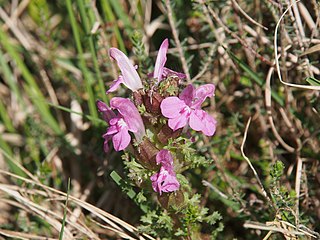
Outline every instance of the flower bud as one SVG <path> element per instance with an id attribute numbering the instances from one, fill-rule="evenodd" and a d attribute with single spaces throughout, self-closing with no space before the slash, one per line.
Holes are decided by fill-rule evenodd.
<path id="1" fill-rule="evenodd" d="M 162 195 L 158 195 L 158 200 L 160 204 L 163 208 L 167 209 L 171 206 L 175 206 L 177 208 L 181 207 L 184 203 L 184 196 L 182 190 L 179 190 L 174 192 L 168 193 L 163 193 Z"/>
<path id="2" fill-rule="evenodd" d="M 160 131 L 157 136 L 159 141 L 163 144 L 167 144 L 169 138 L 176 138 L 181 135 L 182 129 L 177 129 L 179 130 L 173 131 L 167 124 L 165 125 L 164 125 Z"/>
<path id="3" fill-rule="evenodd" d="M 140 90 L 133 92 L 133 101 L 136 107 L 137 107 L 143 104 L 143 100 L 142 95 L 144 95 L 145 94 L 143 89 L 140 89 Z"/>
<path id="4" fill-rule="evenodd" d="M 139 145 L 137 149 L 136 151 L 135 149 L 135 154 L 140 164 L 141 164 L 146 168 L 151 170 L 155 170 L 159 168 L 156 163 L 156 156 L 159 151 L 150 141 L 148 138 L 144 138 L 142 142 Z"/>
<path id="5" fill-rule="evenodd" d="M 144 102 L 146 109 L 148 112 L 154 114 L 159 115 L 161 114 L 160 105 L 163 99 L 163 97 L 157 92 L 152 92 L 151 94 L 149 91 L 147 95 L 146 93 L 143 97 Z"/>

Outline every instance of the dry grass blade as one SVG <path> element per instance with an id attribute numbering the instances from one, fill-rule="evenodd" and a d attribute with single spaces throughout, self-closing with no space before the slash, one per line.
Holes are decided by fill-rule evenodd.
<path id="1" fill-rule="evenodd" d="M 149 239 L 155 239 L 146 234 L 139 234 L 138 230 L 134 227 L 118 218 L 88 203 L 79 199 L 69 195 L 69 201 L 84 209 L 85 209 L 95 216 L 109 225 L 109 230 L 110 228 L 119 235 L 121 233 L 121 237 L 128 239 L 132 239 L 131 234 L 138 237 L 135 239 L 145 239 L 144 237 Z M 54 225 L 58 232 L 61 227 L 61 223 L 55 219 L 62 221 L 62 214 L 57 214 L 54 212 L 36 204 L 30 200 L 22 196 L 21 196 L 20 192 L 30 193 L 27 188 L 22 188 L 15 186 L 4 184 L 0 184 L 0 189 L 16 199 L 20 202 L 31 208 L 35 212 L 42 217 L 47 220 L 51 220 L 51 225 Z M 55 196 L 52 198 L 60 199 L 65 202 L 67 194 L 55 189 L 44 185 L 38 182 L 15 175 L 6 171 L 0 170 L 0 174 L 3 174 L 24 181 L 25 183 L 32 184 L 50 192 L 51 196 Z M 71 226 L 85 234 L 91 238 L 89 239 L 99 239 L 93 232 L 89 233 L 87 228 L 82 225 L 71 221 L 67 219 L 67 223 Z M 72 234 L 65 229 L 64 235 L 71 237 Z M 44 191 L 41 195 L 47 195 Z M 48 218 L 49 215 L 53 218 Z M 127 230 L 130 234 L 126 233 Z"/>
<path id="2" fill-rule="evenodd" d="M 313 86 L 297 84 L 289 83 L 282 80 L 281 72 L 280 68 L 278 52 L 277 36 L 280 23 L 286 14 L 289 10 L 297 1 L 296 2 L 291 4 L 284 12 L 281 16 L 277 23 L 275 28 L 274 39 L 274 45 L 275 59 L 275 63 L 279 79 L 281 83 L 287 86 L 294 87 L 302 89 L 315 90 L 320 90 L 320 86 Z"/>
<path id="3" fill-rule="evenodd" d="M 237 8 L 244 16 L 246 18 L 252 23 L 266 30 L 268 30 L 268 28 L 259 23 L 250 17 L 240 6 L 237 2 L 236 0 L 232 0 L 232 2 Z"/>
<path id="4" fill-rule="evenodd" d="M 6 230 L 4 229 L 0 229 L 0 234 L 5 236 L 8 237 L 18 239 L 23 239 L 30 240 L 28 239 L 37 240 L 56 240 L 56 238 L 51 238 L 43 236 L 33 235 L 35 234 L 24 233 L 13 231 Z"/>
<path id="5" fill-rule="evenodd" d="M 300 57 L 306 55 L 319 51 L 320 51 L 320 44 L 318 44 L 308 49 L 301 54 Z"/>
<path id="6" fill-rule="evenodd" d="M 168 0 L 166 0 L 165 3 L 168 13 L 168 17 L 172 32 L 177 48 L 178 49 L 180 58 L 184 72 L 186 75 L 187 81 L 190 82 L 191 80 L 189 71 L 186 59 L 185 59 L 183 51 L 177 30 L 175 26 L 173 18 L 173 14 L 170 1 Z"/>
<path id="7" fill-rule="evenodd" d="M 267 108 L 268 118 L 272 131 L 278 142 L 289 152 L 294 152 L 295 150 L 295 149 L 287 144 L 282 138 L 278 132 L 274 124 L 272 116 L 271 107 L 271 88 L 270 83 L 272 74 L 273 74 L 274 69 L 275 68 L 271 67 L 268 72 L 266 79 L 265 96 L 265 103 Z"/>
<path id="8" fill-rule="evenodd" d="M 287 235 L 306 236 L 306 235 L 310 237 L 317 238 L 316 236 L 305 231 L 289 230 L 279 227 L 271 225 L 274 222 L 269 222 L 268 224 L 264 224 L 257 222 L 253 222 L 249 221 L 245 223 L 244 222 L 244 227 L 247 228 L 262 230 L 268 231 L 277 232 Z M 296 227 L 290 224 L 290 227 L 296 229 Z M 283 220 L 281 223 L 283 224 Z M 288 224 L 287 222 L 284 223 Z"/>
<path id="9" fill-rule="evenodd" d="M 268 201 L 269 205 L 274 207 L 272 202 L 268 196 L 266 191 L 265 190 L 263 185 L 258 175 L 249 158 L 245 155 L 244 151 L 244 147 L 247 135 L 248 130 L 250 125 L 251 119 L 251 117 L 250 117 L 247 123 L 244 134 L 243 140 L 241 146 L 241 153 L 243 157 L 244 157 L 254 174 L 257 180 L 262 192 L 264 196 Z"/>

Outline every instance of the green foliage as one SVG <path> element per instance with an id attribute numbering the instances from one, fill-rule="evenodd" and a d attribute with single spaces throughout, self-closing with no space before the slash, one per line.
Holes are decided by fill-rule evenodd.
<path id="1" fill-rule="evenodd" d="M 317 79 L 313 77 L 309 77 L 305 80 L 311 85 L 316 86 L 320 86 L 320 80 Z"/>
<path id="2" fill-rule="evenodd" d="M 294 212 L 295 200 L 295 192 L 293 191 L 289 191 L 286 187 L 281 184 L 281 179 L 283 176 L 284 168 L 284 164 L 280 161 L 278 161 L 272 166 L 270 174 L 272 178 L 271 181 L 271 189 L 270 187 L 272 199 L 277 208 L 281 210 L 280 215 L 283 219 L 288 221 L 292 223 L 294 223 L 295 219 L 294 215 L 291 214 Z"/>
<path id="3" fill-rule="evenodd" d="M 318 53 L 301 55 L 319 39 L 319 31 L 313 30 L 307 24 L 297 25 L 296 14 L 287 13 L 281 22 L 277 46 L 273 45 L 275 25 L 285 9 L 290 8 L 286 1 L 238 1 L 239 6 L 253 21 L 249 20 L 234 4 L 227 4 L 223 1 L 169 1 L 173 12 L 174 26 L 170 27 L 166 1 L 120 1 L 58 0 L 53 2 L 45 0 L 15 1 L 0 0 L 1 12 L 0 27 L 0 146 L 1 186 L 16 184 L 12 189 L 20 187 L 34 192 L 31 200 L 63 217 L 64 203 L 56 199 L 43 197 L 34 186 L 3 174 L 6 170 L 19 176 L 37 179 L 43 184 L 66 192 L 69 176 L 77 186 L 71 194 L 81 195 L 94 205 L 101 207 L 135 226 L 139 225 L 139 231 L 164 239 L 208 239 L 263 239 L 268 232 L 245 229 L 242 224 L 247 220 L 262 224 L 282 221 L 297 225 L 297 231 L 317 234 L 319 214 L 315 209 L 318 203 L 319 143 L 319 95 L 317 91 L 298 90 L 280 83 L 274 63 L 274 49 L 278 49 L 280 72 L 285 82 L 320 86 Z M 157 81 L 146 76 L 152 72 L 159 43 L 166 37 L 171 41 L 166 67 L 181 72 L 181 57 L 173 36 L 173 30 L 177 32 L 192 80 L 188 82 L 183 80 L 179 89 L 173 76 L 157 85 L 161 94 L 176 97 L 184 86 L 190 83 L 197 85 L 214 82 L 216 90 L 207 110 L 218 122 L 216 135 L 212 138 L 204 137 L 199 133 L 183 131 L 184 137 L 170 138 L 168 144 L 157 140 L 158 132 L 167 122 L 166 118 L 153 115 L 147 136 L 157 149 L 166 148 L 172 152 L 182 193 L 157 195 L 152 188 L 150 178 L 158 169 L 146 169 L 133 152 L 123 155 L 123 164 L 117 152 L 103 153 L 101 136 L 107 124 L 99 118 L 95 103 L 98 98 L 106 101 L 114 96 L 129 97 L 125 88 L 106 96 L 105 91 L 120 72 L 115 63 L 108 55 L 109 47 L 117 47 L 133 60 L 146 88 L 150 91 Z M 29 208 L 21 207 L 24 202 L 18 201 L 1 190 L 1 229 L 58 239 L 57 231 L 46 218 Z M 246 122 L 252 116 L 244 151 L 255 168 L 272 202 L 272 208 L 263 195 L 254 175 L 242 156 L 240 149 Z M 316 23 L 319 10 L 318 2 L 301 0 L 306 14 Z M 301 176 L 300 197 L 296 200 L 296 161 L 298 157 L 303 159 Z M 271 108 L 266 108 L 265 83 L 271 69 Z M 96 231 L 99 238 L 108 239 L 115 236 L 104 235 L 105 226 L 87 224 L 90 231 Z M 151 117 L 148 110 L 142 103 L 138 111 L 146 117 Z M 278 137 L 294 148 L 295 152 L 288 152 Z M 90 218 L 89 214 L 83 210 L 80 220 Z M 272 239 L 288 236 L 271 234 Z M 135 141 L 128 151 L 140 145 Z M 21 169 L 20 165 L 29 171 L 29 175 Z M 126 209 L 133 202 L 134 208 Z M 66 230 L 71 224 L 64 224 Z M 262 24 L 269 30 L 257 25 Z"/>
<path id="4" fill-rule="evenodd" d="M 150 73 L 152 69 L 150 69 L 151 64 L 151 60 L 149 56 L 148 56 L 146 52 L 145 45 L 143 42 L 143 34 L 140 32 L 142 31 L 135 30 L 131 35 L 131 39 L 133 46 L 133 51 L 138 60 L 137 65 L 138 63 L 138 71 L 141 77 L 142 76 L 144 78 L 146 77 L 147 73 Z"/>
<path id="5" fill-rule="evenodd" d="M 138 227 L 139 231 L 151 234 L 155 236 L 164 236 L 164 238 L 170 239 L 172 238 L 167 238 L 170 236 L 172 236 L 173 226 L 172 218 L 165 212 L 163 211 L 151 211 L 141 217 L 141 221 L 143 224 Z"/>
<path id="6" fill-rule="evenodd" d="M 202 166 L 208 166 L 213 161 L 207 159 L 203 156 L 199 155 L 194 148 L 194 144 L 192 140 L 192 139 L 179 136 L 181 137 L 179 137 L 175 139 L 169 139 L 168 145 L 165 148 L 175 153 L 178 159 L 179 158 L 184 158 L 180 160 L 184 163 L 181 167 L 183 171 L 188 169 L 191 168 L 191 169 L 196 168 Z"/>

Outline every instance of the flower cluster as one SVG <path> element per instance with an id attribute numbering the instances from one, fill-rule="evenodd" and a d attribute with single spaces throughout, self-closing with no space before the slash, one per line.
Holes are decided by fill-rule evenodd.
<path id="1" fill-rule="evenodd" d="M 216 127 L 216 120 L 201 108 L 203 102 L 214 95 L 215 87 L 213 84 L 207 84 L 196 88 L 191 84 L 184 88 L 179 95 L 180 81 L 186 77 L 183 73 L 179 73 L 165 67 L 167 53 L 169 44 L 166 38 L 160 46 L 153 73 L 149 74 L 146 78 L 153 79 L 153 84 L 147 84 L 147 81 L 142 82 L 135 66 L 133 65 L 125 54 L 116 48 L 110 48 L 109 53 L 110 57 L 116 61 L 121 73 L 121 74 L 112 84 L 106 94 L 114 92 L 122 83 L 133 92 L 133 99 L 114 97 L 110 100 L 110 107 L 105 103 L 101 101 L 97 101 L 98 110 L 102 113 L 102 117 L 108 124 L 107 130 L 103 136 L 104 140 L 104 150 L 109 152 L 109 142 L 112 138 L 113 147 L 117 152 L 125 149 L 132 143 L 133 152 L 131 151 L 134 156 L 150 173 L 150 178 L 153 190 L 161 195 L 164 192 L 175 192 L 181 187 L 176 174 L 180 172 L 175 166 L 177 159 L 177 153 L 164 149 L 170 138 L 173 139 L 186 132 L 187 126 L 196 131 L 200 131 L 207 136 L 211 136 L 215 133 Z M 145 129 L 148 129 L 148 135 Z M 133 139 L 130 133 L 134 135 Z"/>
<path id="2" fill-rule="evenodd" d="M 180 185 L 176 178 L 176 175 L 174 171 L 173 160 L 172 156 L 168 150 L 160 150 L 156 156 L 156 161 L 157 165 L 161 164 L 162 165 L 159 172 L 156 173 L 150 177 L 154 191 L 159 192 L 160 196 L 163 192 L 171 192 L 175 191 L 179 189 Z"/>

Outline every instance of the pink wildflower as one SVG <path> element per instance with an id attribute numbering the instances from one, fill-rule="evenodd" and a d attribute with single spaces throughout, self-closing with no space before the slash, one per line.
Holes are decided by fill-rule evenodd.
<path id="1" fill-rule="evenodd" d="M 157 79 L 159 83 L 162 80 L 164 67 L 165 64 L 167 59 L 166 55 L 167 53 L 169 44 L 168 39 L 165 39 L 162 43 L 159 49 L 155 65 L 154 70 L 153 77 Z"/>
<path id="2" fill-rule="evenodd" d="M 119 68 L 120 68 L 122 74 L 114 81 L 107 93 L 114 92 L 118 87 L 122 83 L 128 88 L 133 91 L 137 91 L 139 89 L 143 87 L 141 80 L 135 68 L 128 58 L 123 52 L 116 48 L 110 48 L 109 53 L 110 57 L 116 60 Z M 176 72 L 172 70 L 165 67 L 164 66 L 166 62 L 167 58 L 166 56 L 168 49 L 169 44 L 168 39 L 165 39 L 160 46 L 155 65 L 154 73 L 150 76 L 157 79 L 158 83 L 164 78 L 174 75 L 182 79 L 185 78 L 185 74 Z"/>
<path id="3" fill-rule="evenodd" d="M 119 76 L 117 80 L 114 80 L 114 82 L 111 86 L 107 93 L 115 91 L 122 82 L 126 87 L 127 87 L 133 91 L 137 91 L 139 89 L 143 87 L 141 80 L 135 68 L 128 58 L 123 52 L 116 48 L 110 48 L 109 53 L 110 57 L 116 60 L 119 68 L 120 68 L 122 75 Z"/>
<path id="4" fill-rule="evenodd" d="M 182 79 L 186 77 L 186 75 L 182 73 L 179 73 L 165 67 L 164 66 L 166 62 L 167 58 L 166 55 L 168 50 L 169 44 L 169 43 L 168 39 L 165 39 L 162 43 L 159 49 L 157 57 L 153 74 L 153 78 L 157 79 L 157 83 L 158 83 L 164 78 L 174 75 Z"/>
<path id="5" fill-rule="evenodd" d="M 160 196 L 163 192 L 171 192 L 175 191 L 179 189 L 180 185 L 176 177 L 176 175 L 174 171 L 173 160 L 172 156 L 168 150 L 162 150 L 157 154 L 156 159 L 157 164 L 161 164 L 162 165 L 159 172 L 152 175 L 150 178 L 152 182 L 152 186 L 155 192 L 159 192 Z"/>
<path id="6" fill-rule="evenodd" d="M 131 138 L 129 131 L 134 133 L 135 136 L 138 141 L 141 141 L 145 133 L 145 129 L 140 115 L 134 104 L 128 99 L 119 97 L 115 97 L 111 99 L 110 104 L 111 108 L 110 108 L 104 103 L 98 100 L 97 104 L 99 111 L 103 113 L 104 119 L 109 123 L 109 127 L 103 137 L 105 139 L 104 144 L 104 151 L 108 152 L 109 148 L 108 143 L 111 138 L 112 140 L 115 151 L 120 151 L 124 149 L 130 144 Z M 116 114 L 110 109 L 115 109 L 118 113 Z"/>
<path id="7" fill-rule="evenodd" d="M 211 116 L 203 110 L 201 109 L 201 105 L 207 97 L 212 97 L 214 94 L 215 86 L 212 84 L 207 84 L 202 86 L 197 89 L 192 85 L 190 84 L 180 93 L 179 97 L 169 97 L 163 100 L 160 106 L 163 116 L 169 118 L 168 123 L 169 127 L 174 131 L 180 128 L 182 128 L 188 124 L 193 130 L 198 131 L 202 131 L 206 136 L 211 136 L 215 133 L 216 127 L 216 120 Z"/>

